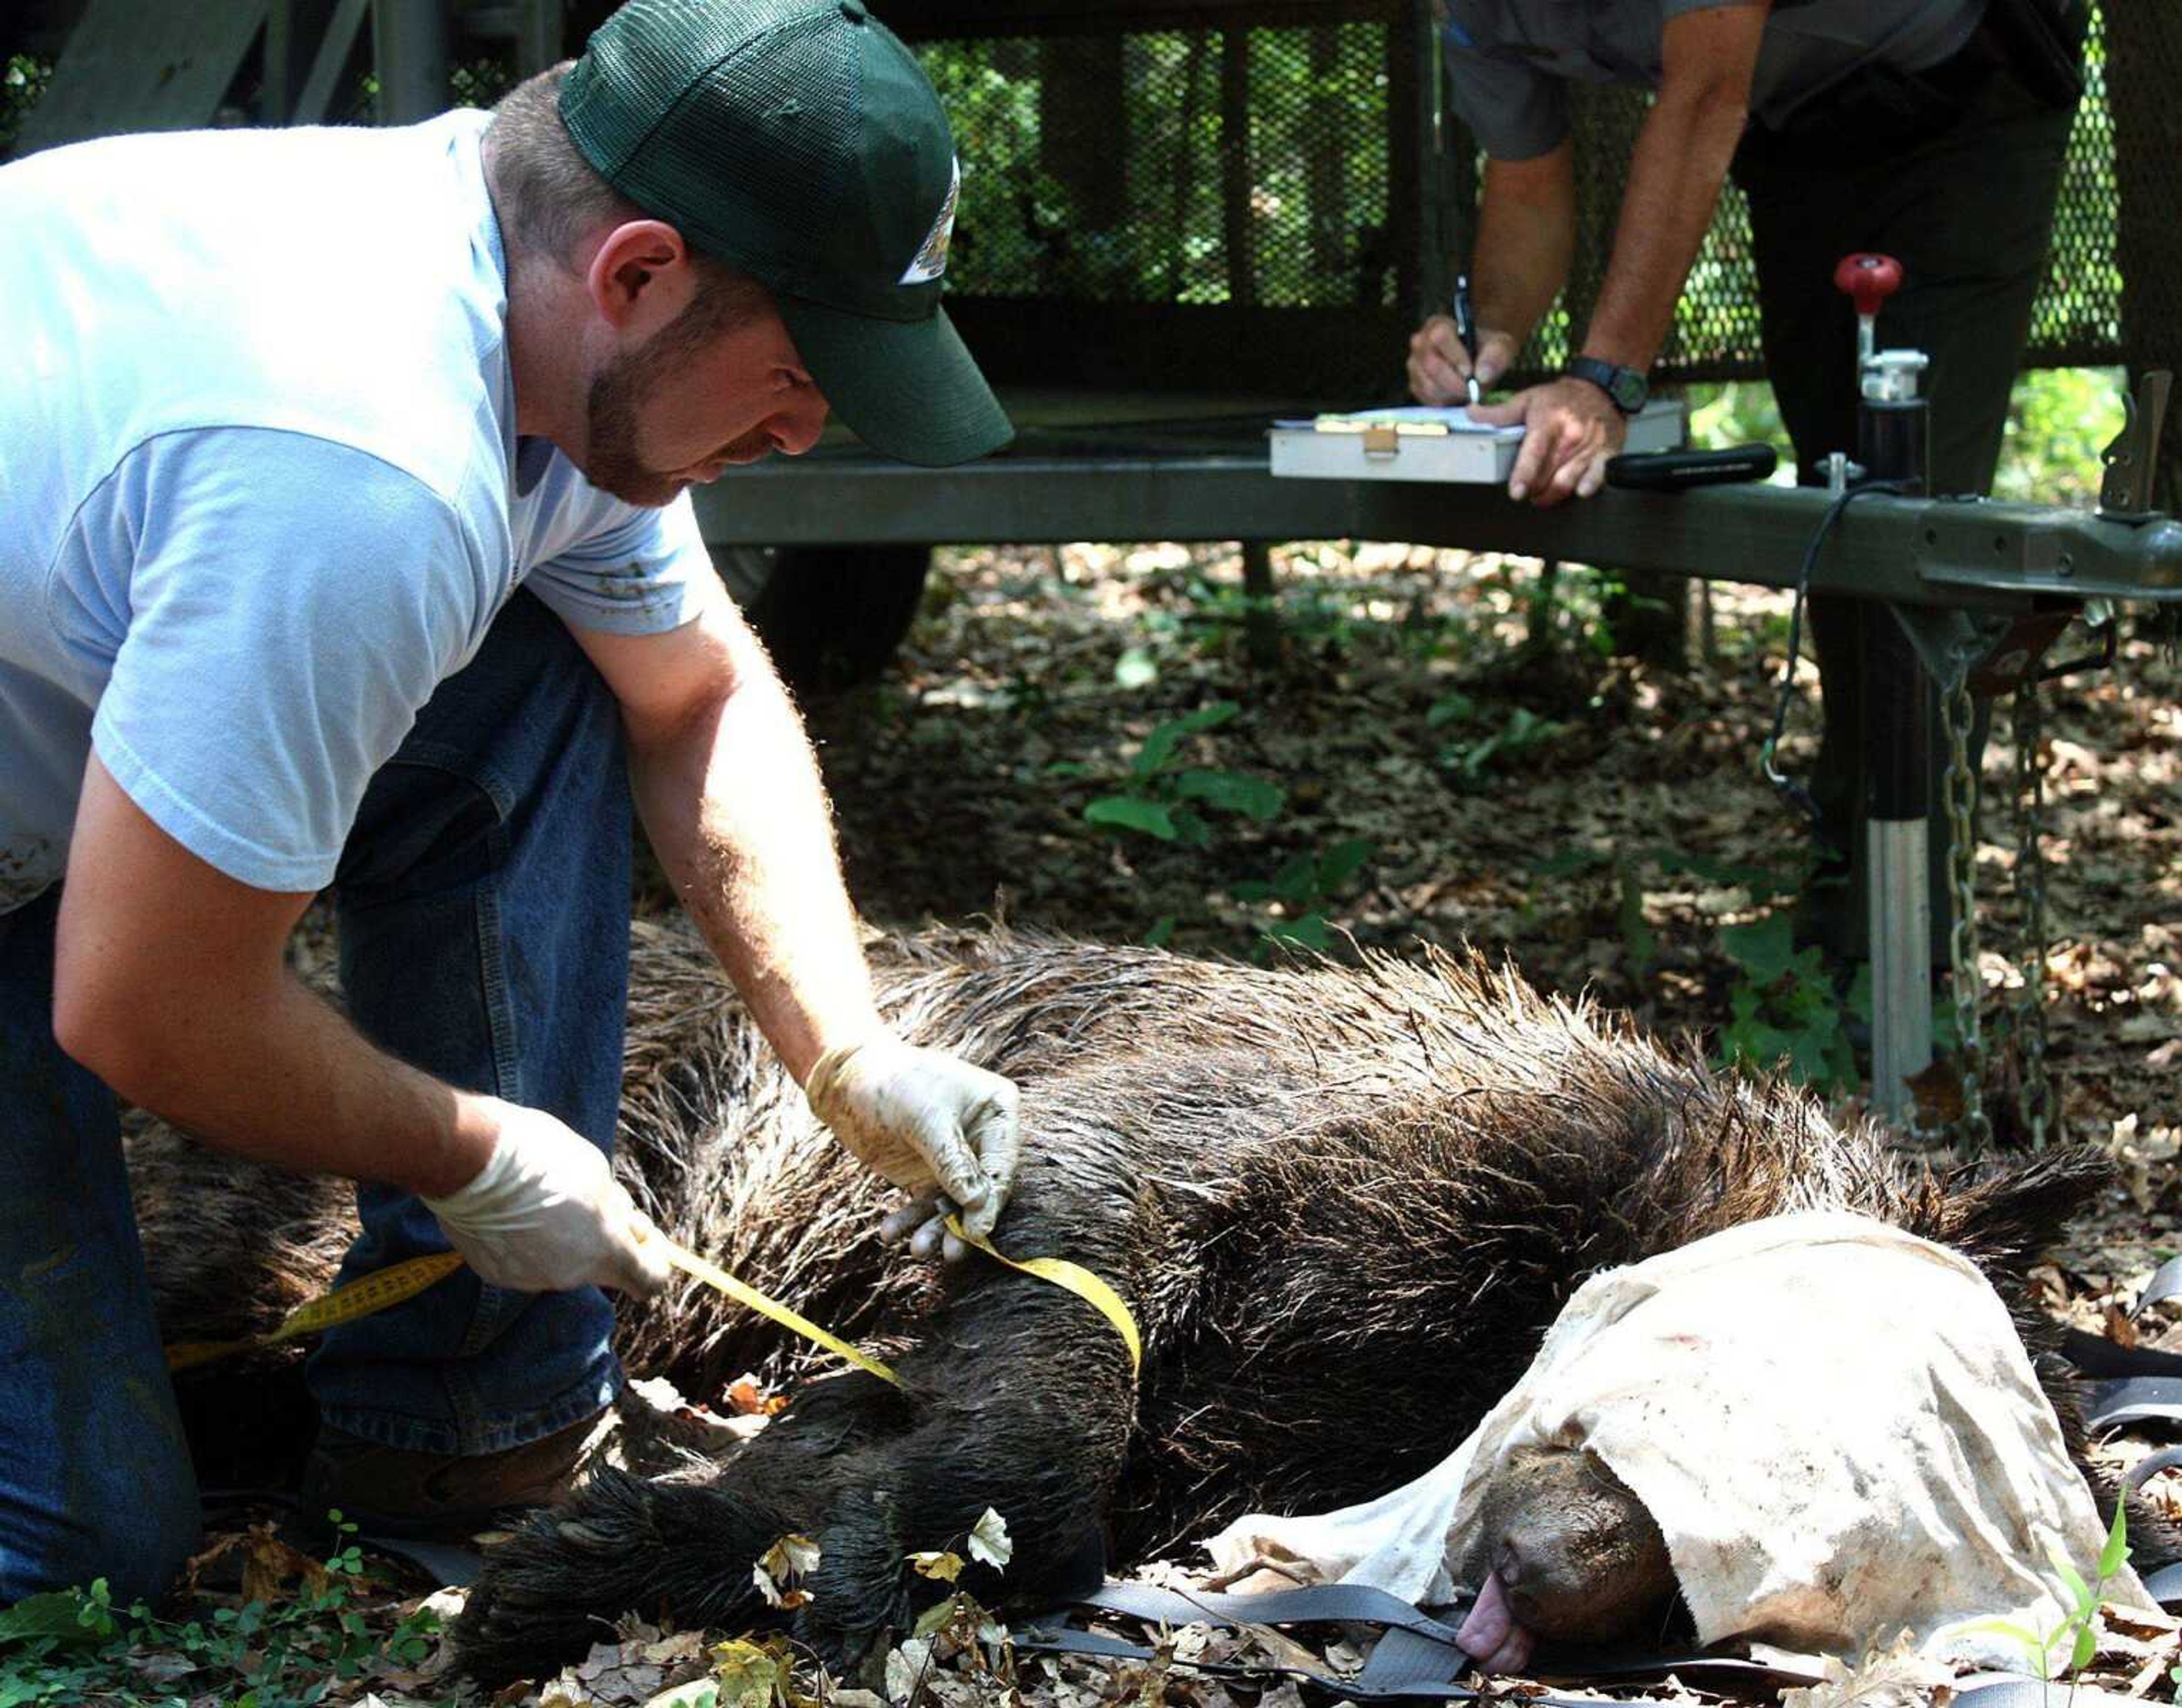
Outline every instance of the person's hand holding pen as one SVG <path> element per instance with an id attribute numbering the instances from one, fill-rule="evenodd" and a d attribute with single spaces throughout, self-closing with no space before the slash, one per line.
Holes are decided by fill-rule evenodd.
<path id="1" fill-rule="evenodd" d="M 1432 316 L 1411 337 L 1407 368 L 1410 392 L 1421 403 L 1437 406 L 1475 403 L 1512 363 L 1516 353 L 1515 341 L 1506 333 L 1477 328 L 1471 310 L 1467 277 L 1458 279 L 1451 315 Z"/>
<path id="2" fill-rule="evenodd" d="M 1510 499 L 1544 506 L 1594 495 L 1603 483 L 1605 466 L 1626 439 L 1625 417 L 1603 390 L 1589 379 L 1565 376 L 1518 391 L 1499 403 L 1481 403 L 1482 392 L 1513 365 L 1519 342 L 1509 334 L 1476 327 L 1465 275 L 1456 282 L 1451 316 L 1432 316 L 1411 338 L 1408 366 L 1410 390 L 1419 402 L 1430 406 L 1466 405 L 1481 425 L 1523 427 L 1525 436 L 1507 487 Z"/>
<path id="3" fill-rule="evenodd" d="M 1467 274 L 1459 274 L 1454 286 L 1453 318 L 1457 338 L 1468 359 L 1469 368 L 1465 379 L 1468 405 L 1476 406 L 1482 401 L 1482 385 L 1476 372 L 1478 342 L 1475 313 Z"/>

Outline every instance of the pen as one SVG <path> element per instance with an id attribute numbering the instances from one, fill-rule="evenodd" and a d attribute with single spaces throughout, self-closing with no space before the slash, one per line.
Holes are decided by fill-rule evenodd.
<path id="1" fill-rule="evenodd" d="M 1481 391 L 1476 373 L 1478 343 L 1468 276 L 1465 274 L 1458 275 L 1454 286 L 1453 318 L 1457 336 L 1470 358 L 1470 372 L 1467 379 L 1468 402 L 1474 406 L 1481 401 Z"/>

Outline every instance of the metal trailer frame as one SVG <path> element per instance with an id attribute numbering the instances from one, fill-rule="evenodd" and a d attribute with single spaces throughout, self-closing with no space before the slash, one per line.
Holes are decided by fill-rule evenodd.
<path id="1" fill-rule="evenodd" d="M 864 454 L 822 452 L 739 468 L 695 494 L 705 537 L 716 546 L 1047 543 L 1085 539 L 1276 541 L 1337 539 L 1398 541 L 1792 588 L 1827 500 L 1820 489 L 1768 486 L 1714 487 L 1673 495 L 1614 490 L 1547 511 L 1513 502 L 1497 487 L 1274 478 L 1264 452 L 1177 455 L 1118 450 L 1095 456 L 1006 456 L 949 470 L 917 469 Z M 2162 516 L 2132 522 L 2075 510 L 1985 500 L 1871 497 L 1846 512 L 1812 570 L 1813 589 L 1911 605 L 2008 616 L 2102 600 L 2182 603 L 2182 523 Z"/>

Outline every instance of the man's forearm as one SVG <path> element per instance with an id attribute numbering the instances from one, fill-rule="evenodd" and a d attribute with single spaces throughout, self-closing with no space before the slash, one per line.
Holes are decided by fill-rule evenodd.
<path id="1" fill-rule="evenodd" d="M 811 745 L 788 695 L 745 633 L 736 635 L 735 688 L 674 729 L 631 741 L 635 796 L 652 844 L 677 891 L 791 1074 L 800 1084 L 825 1049 L 870 1032 L 878 1023 L 855 916 L 843 887 L 826 798 Z"/>
<path id="2" fill-rule="evenodd" d="M 244 989 L 191 988 L 166 1001 L 152 996 L 107 1025 L 80 1013 L 64 1021 L 63 1045 L 129 1099 L 223 1149 L 291 1171 L 330 1173 L 436 1197 L 453 1191 L 476 1175 L 490 1155 L 496 1126 L 488 1099 L 458 1091 L 375 1048 L 339 1013 L 284 971 L 274 971 Z"/>
<path id="3" fill-rule="evenodd" d="M 1472 273 L 1476 308 L 1481 329 L 1504 333 L 1520 350 L 1545 316 L 1566 279 L 1573 251 L 1575 213 L 1570 146 L 1565 142 L 1544 158 L 1520 163 L 1487 160 Z"/>
<path id="4" fill-rule="evenodd" d="M 1606 279 L 1581 349 L 1585 355 L 1642 370 L 1654 362 L 1672 323 L 1675 308 L 1711 219 L 1747 118 L 1747 87 L 1731 85 L 1679 95 L 1665 92 L 1645 119 L 1634 150 Z"/>
<path id="5" fill-rule="evenodd" d="M 380 1052 L 286 971 L 282 950 L 310 896 L 257 891 L 224 876 L 173 841 L 125 793 L 95 754 L 86 766 L 56 942 L 53 1026 L 62 1048 L 125 1097 L 224 1148 L 289 1169 L 325 1170 L 439 1197 L 468 1182 L 490 1158 L 498 1125 L 493 1101 L 457 1091 Z"/>

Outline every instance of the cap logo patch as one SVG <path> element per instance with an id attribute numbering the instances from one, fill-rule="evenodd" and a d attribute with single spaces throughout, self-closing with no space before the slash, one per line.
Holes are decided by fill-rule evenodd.
<path id="1" fill-rule="evenodd" d="M 939 278 L 944 273 L 959 194 L 960 170 L 958 158 L 953 163 L 950 187 L 931 229 L 899 282 L 903 285 L 922 284 Z"/>

